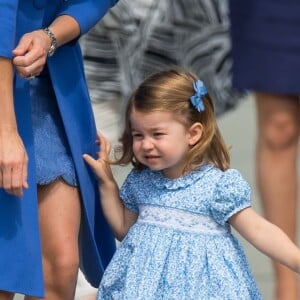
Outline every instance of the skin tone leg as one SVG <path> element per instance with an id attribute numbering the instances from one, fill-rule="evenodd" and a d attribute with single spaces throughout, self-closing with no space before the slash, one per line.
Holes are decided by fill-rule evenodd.
<path id="1" fill-rule="evenodd" d="M 299 97 L 280 96 L 268 94 L 258 93 L 256 96 L 257 118 L 258 129 L 256 161 L 257 183 L 266 218 L 283 229 L 288 236 L 294 241 L 296 240 L 297 182 L 297 156 L 299 132 Z M 276 279 L 276 300 L 297 300 L 297 282 L 296 275 L 284 266 L 274 263 Z"/>
<path id="2" fill-rule="evenodd" d="M 51 184 L 46 186 L 40 186 L 38 189 L 40 230 L 43 255 L 43 265 L 46 294 L 44 299 L 53 300 L 73 300 L 76 286 L 79 262 L 78 245 L 78 238 L 80 223 L 80 213 L 81 215 L 80 198 L 78 189 L 70 186 L 60 180 L 58 180 Z M 26 300 L 32 300 L 38 298 L 29 297 L 25 297 Z"/>

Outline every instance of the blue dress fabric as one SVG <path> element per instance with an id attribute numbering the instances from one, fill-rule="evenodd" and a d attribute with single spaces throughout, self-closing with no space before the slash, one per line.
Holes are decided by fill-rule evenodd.
<path id="1" fill-rule="evenodd" d="M 230 0 L 230 12 L 232 44 L 233 70 L 233 87 L 240 89 L 245 89 L 257 91 L 272 92 L 286 94 L 300 94 L 300 87 L 298 76 L 300 65 L 300 41 L 299 37 L 300 19 L 300 2 L 297 0 Z"/>
<path id="2" fill-rule="evenodd" d="M 138 171 L 134 170 L 129 174 L 120 191 L 121 198 L 128 209 L 138 214 L 138 220 L 130 229 L 106 270 L 98 290 L 98 300 L 106 300 L 110 299 L 119 300 L 169 300 L 173 299 L 188 300 L 241 300 L 257 300 L 262 299 L 242 248 L 236 238 L 232 235 L 228 219 L 236 213 L 250 206 L 250 187 L 238 171 L 234 169 L 230 169 L 224 172 L 210 165 L 205 165 L 178 179 L 166 179 L 161 172 L 148 170 Z"/>
<path id="3" fill-rule="evenodd" d="M 74 163 L 71 154 L 64 129 L 62 121 L 57 104 L 55 95 L 47 67 L 46 67 L 41 75 L 30 81 L 31 112 L 33 132 L 35 152 L 36 176 L 38 184 L 43 185 L 48 184 L 60 178 L 70 185 L 77 186 L 77 182 Z"/>
<path id="4" fill-rule="evenodd" d="M 77 39 L 58 48 L 54 55 L 46 60 L 49 73 L 47 80 L 40 78 L 44 83 L 51 81 L 53 90 L 38 91 L 39 95 L 50 92 L 49 96 L 44 99 L 56 102 L 58 110 L 55 115 L 61 117 L 61 124 L 55 127 L 65 134 L 65 140 L 61 145 L 67 145 L 66 149 L 74 164 L 77 183 L 80 191 L 82 212 L 81 218 L 79 242 L 80 256 L 80 267 L 86 278 L 94 287 L 99 286 L 103 273 L 115 250 L 115 241 L 112 233 L 101 211 L 97 179 L 82 158 L 83 153 L 88 153 L 96 157 L 98 148 L 95 144 L 97 134 L 93 112 L 84 73 L 81 50 Z M 44 284 L 38 214 L 37 187 L 37 171 L 35 159 L 41 153 L 36 153 L 31 106 L 35 100 L 30 99 L 30 90 L 29 81 L 14 74 L 14 105 L 18 130 L 26 149 L 29 158 L 28 171 L 28 178 L 29 188 L 25 190 L 21 199 L 11 195 L 0 189 L 0 290 L 8 291 L 40 298 L 44 297 Z M 23 34 L 48 26 L 57 17 L 65 14 L 74 18 L 79 24 L 81 34 L 84 34 L 94 26 L 117 1 L 113 0 L 29 0 L 25 1 L 17 0 L 0 0 L 0 57 L 12 58 L 12 51 L 16 46 Z M 38 84 L 39 88 L 43 88 L 43 84 Z M 47 163 L 53 158 L 49 157 Z"/>

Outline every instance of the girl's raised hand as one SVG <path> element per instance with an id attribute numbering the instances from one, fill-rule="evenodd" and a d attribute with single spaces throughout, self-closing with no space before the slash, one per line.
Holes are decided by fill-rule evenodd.
<path id="1" fill-rule="evenodd" d="M 95 159 L 91 156 L 87 154 L 83 154 L 83 158 L 87 164 L 91 167 L 93 171 L 100 180 L 102 185 L 103 184 L 113 182 L 114 182 L 114 179 L 109 161 L 109 155 L 111 148 L 110 144 L 107 140 L 102 134 L 98 132 L 98 139 L 96 142 L 100 147 L 100 151 L 96 154 L 98 154 L 98 158 L 97 160 Z"/>

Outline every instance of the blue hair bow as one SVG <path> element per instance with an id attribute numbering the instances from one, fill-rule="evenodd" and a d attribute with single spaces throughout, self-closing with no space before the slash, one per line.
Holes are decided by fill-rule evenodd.
<path id="1" fill-rule="evenodd" d="M 194 95 L 190 97 L 190 100 L 195 109 L 200 112 L 203 112 L 205 109 L 203 101 L 203 95 L 204 97 L 207 93 L 207 90 L 204 84 L 201 80 L 198 80 L 194 81 L 193 85 L 195 93 Z"/>

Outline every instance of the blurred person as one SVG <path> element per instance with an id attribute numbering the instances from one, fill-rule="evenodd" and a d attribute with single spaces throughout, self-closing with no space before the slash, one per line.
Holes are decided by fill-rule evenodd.
<path id="1" fill-rule="evenodd" d="M 297 162 L 300 125 L 299 119 L 300 107 L 299 95 L 300 91 L 300 84 L 298 78 L 298 74 L 300 67 L 300 42 L 299 37 L 300 15 L 300 2 L 293 0 L 265 0 L 261 1 L 249 0 L 240 1 L 236 0 L 230 0 L 231 29 L 233 64 L 233 87 L 242 90 L 249 90 L 254 92 L 257 112 L 257 131 L 256 162 L 257 184 L 266 218 L 283 229 L 294 242 L 296 241 L 298 183 L 297 168 Z M 293 272 L 274 261 L 275 279 L 275 300 L 295 300 L 300 298 L 297 285 L 297 278 Z"/>

